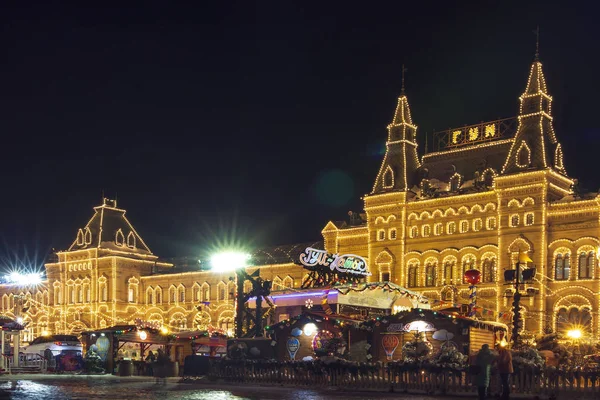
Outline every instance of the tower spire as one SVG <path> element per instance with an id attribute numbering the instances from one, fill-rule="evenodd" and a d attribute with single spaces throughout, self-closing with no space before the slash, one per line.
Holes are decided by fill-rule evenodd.
<path id="1" fill-rule="evenodd" d="M 405 95 L 405 74 L 407 70 L 404 64 L 402 64 L 402 72 L 401 89 L 401 95 Z"/>
<path id="2" fill-rule="evenodd" d="M 551 168 L 565 175 L 561 145 L 558 141 L 554 132 L 551 108 L 552 98 L 549 94 L 542 68 L 542 63 L 537 59 L 531 64 L 527 85 L 524 92 L 520 97 L 520 105 L 518 117 L 518 127 L 502 171 L 503 175 L 530 170 L 540 170 Z"/>
<path id="3" fill-rule="evenodd" d="M 402 89 L 392 121 L 388 126 L 388 136 L 386 144 L 386 152 L 372 191 L 373 194 L 382 193 L 392 191 L 407 191 L 414 187 L 416 172 L 420 165 L 417 153 L 417 148 L 416 133 L 417 127 L 413 123 L 407 97 L 404 92 L 404 74 L 406 70 L 403 65 L 402 80 Z"/>
<path id="4" fill-rule="evenodd" d="M 535 57 L 535 61 L 539 61 L 539 45 L 540 33 L 539 24 L 534 32 L 533 30 L 533 32 L 536 36 L 536 48 Z"/>

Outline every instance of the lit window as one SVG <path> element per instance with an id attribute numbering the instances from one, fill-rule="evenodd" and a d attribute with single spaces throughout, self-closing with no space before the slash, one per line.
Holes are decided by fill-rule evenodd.
<path id="1" fill-rule="evenodd" d="M 456 223 L 454 222 L 449 222 L 446 228 L 447 234 L 451 235 L 455 233 L 456 231 Z"/>
<path id="2" fill-rule="evenodd" d="M 379 230 L 378 233 L 378 241 L 382 241 L 385 240 L 385 230 Z"/>
<path id="3" fill-rule="evenodd" d="M 463 233 L 464 233 L 468 232 L 469 228 L 469 222 L 465 220 L 464 220 L 460 222 L 460 232 Z"/>
<path id="4" fill-rule="evenodd" d="M 441 223 L 435 223 L 434 226 L 434 235 L 437 236 L 441 235 L 443 230 L 443 224 Z"/>
<path id="5" fill-rule="evenodd" d="M 511 215 L 509 220 L 510 226 L 511 227 L 518 227 L 519 223 L 519 216 L 518 214 L 514 214 L 512 215 Z"/>
<path id="6" fill-rule="evenodd" d="M 532 212 L 525 214 L 525 224 L 526 226 L 530 226 L 533 225 L 534 221 L 534 213 Z"/>
<path id="7" fill-rule="evenodd" d="M 432 287 L 430 286 L 435 286 L 435 282 L 436 276 L 435 272 L 436 266 L 437 265 L 429 263 L 426 267 L 426 277 L 425 286 Z"/>
<path id="8" fill-rule="evenodd" d="M 453 278 L 453 274 L 454 262 L 452 262 L 448 261 L 444 263 L 444 284 L 447 285 L 452 284 Z"/>
<path id="9" fill-rule="evenodd" d="M 496 218 L 494 217 L 488 217 L 486 221 L 486 226 L 487 230 L 492 230 L 496 229 Z"/>
<path id="10" fill-rule="evenodd" d="M 397 238 L 397 229 L 395 228 L 393 228 L 389 230 L 389 236 L 391 240 L 396 240 Z"/>
<path id="11" fill-rule="evenodd" d="M 561 255 L 563 254 L 558 253 L 555 258 L 555 280 L 569 280 L 570 274 L 570 254 Z"/>
<path id="12" fill-rule="evenodd" d="M 410 237 L 412 238 L 416 238 L 418 235 L 418 227 L 416 226 L 412 226 L 410 230 Z"/>
<path id="13" fill-rule="evenodd" d="M 590 279 L 593 277 L 593 273 L 595 258 L 594 252 L 588 252 L 590 253 L 581 252 L 579 258 L 579 273 L 578 275 L 579 279 Z"/>
<path id="14" fill-rule="evenodd" d="M 482 229 L 483 223 L 481 218 L 476 218 L 473 222 L 473 230 L 475 231 L 479 231 Z"/>
<path id="15" fill-rule="evenodd" d="M 417 287 L 417 282 L 418 272 L 417 265 L 413 264 L 409 266 L 408 271 L 408 279 L 407 286 L 410 287 Z"/>
<path id="16" fill-rule="evenodd" d="M 485 283 L 493 283 L 495 280 L 495 259 L 485 259 L 483 263 L 483 267 L 482 282 Z"/>
<path id="17" fill-rule="evenodd" d="M 422 235 L 423 237 L 427 237 L 430 236 L 430 226 L 428 225 L 424 225 L 422 228 Z"/>

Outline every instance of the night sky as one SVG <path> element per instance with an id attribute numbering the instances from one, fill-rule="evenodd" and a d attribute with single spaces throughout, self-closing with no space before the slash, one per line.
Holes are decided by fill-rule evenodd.
<path id="1" fill-rule="evenodd" d="M 361 211 L 361 196 L 370 191 L 382 158 L 386 133 L 401 87 L 401 65 L 407 64 L 406 88 L 422 151 L 425 133 L 515 115 L 535 50 L 535 26 L 541 25 L 540 53 L 553 103 L 556 133 L 563 145 L 567 172 L 593 192 L 600 187 L 594 161 L 600 137 L 598 114 L 600 86 L 596 13 L 581 3 L 569 9 L 528 2 L 485 1 L 479 2 L 371 2 L 277 1 L 199 2 L 194 6 L 163 1 L 147 1 L 137 7 L 99 5 L 86 7 L 53 2 L 3 4 L 0 10 L 0 135 L 0 172 L 2 179 L 0 202 L 0 258 L 6 265 L 24 259 L 39 263 L 51 248 L 66 249 L 105 195 L 117 201 L 154 253 L 163 257 L 195 255 L 218 240 L 261 246 L 318 240 L 326 221 L 345 219 L 349 210 Z"/>

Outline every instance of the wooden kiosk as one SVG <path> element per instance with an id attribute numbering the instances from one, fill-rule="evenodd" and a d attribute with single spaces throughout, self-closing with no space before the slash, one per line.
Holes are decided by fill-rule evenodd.
<path id="1" fill-rule="evenodd" d="M 402 359 L 402 349 L 405 343 L 414 340 L 416 335 L 420 335 L 430 350 L 431 354 L 437 353 L 442 346 L 452 346 L 464 354 L 471 356 L 479 351 L 483 344 L 489 344 L 491 348 L 505 336 L 508 329 L 506 325 L 499 323 L 487 321 L 482 321 L 447 313 L 425 309 L 414 309 L 393 315 L 374 319 L 363 323 L 362 328 L 371 332 L 371 349 L 372 361 L 379 361 L 386 362 Z"/>

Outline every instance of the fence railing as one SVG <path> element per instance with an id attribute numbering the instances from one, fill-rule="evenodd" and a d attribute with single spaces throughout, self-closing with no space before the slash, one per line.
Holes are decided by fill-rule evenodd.
<path id="1" fill-rule="evenodd" d="M 215 361 L 211 370 L 212 378 L 223 379 L 229 382 L 320 387 L 334 386 L 357 390 L 403 391 L 436 394 L 457 394 L 477 391 L 472 376 L 467 371 L 438 368 L 429 370 L 416 368 L 406 369 L 390 367 L 380 363 L 345 366 L 310 363 L 247 362 Z M 541 370 L 532 368 L 522 368 L 511 375 L 512 393 L 538 395 L 550 395 L 562 392 L 572 392 L 600 399 L 600 371 L 572 370 L 566 371 L 549 368 Z M 500 389 L 499 375 L 493 373 L 490 385 L 490 393 L 499 393 Z"/>
<path id="2" fill-rule="evenodd" d="M 44 357 L 39 354 L 35 353 L 19 353 L 19 362 L 18 367 L 21 368 L 22 367 L 39 369 L 40 372 L 47 372 L 48 368 L 48 360 Z M 4 363 L 4 368 L 9 374 L 13 372 L 14 367 L 13 356 L 11 355 L 3 355 Z"/>

